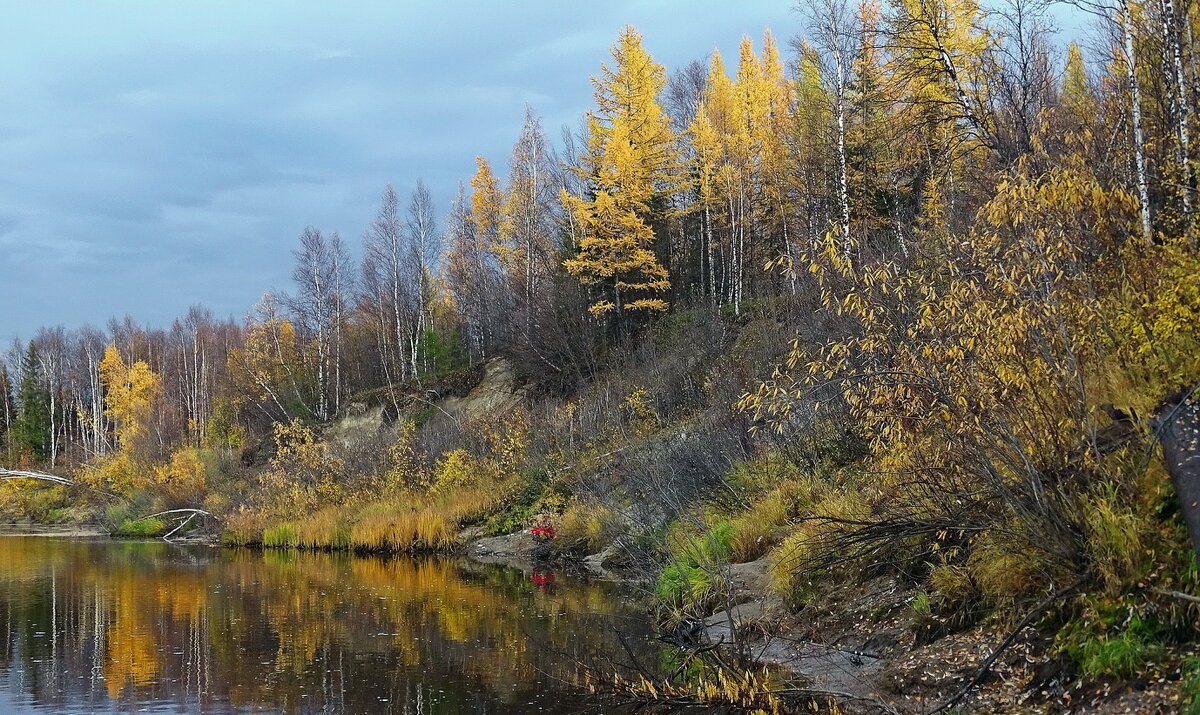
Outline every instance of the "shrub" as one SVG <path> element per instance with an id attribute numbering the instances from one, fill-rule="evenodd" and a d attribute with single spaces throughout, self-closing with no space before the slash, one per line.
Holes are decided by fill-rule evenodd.
<path id="1" fill-rule="evenodd" d="M 169 463 L 154 468 L 156 491 L 164 495 L 172 506 L 194 505 L 202 499 L 207 489 L 208 484 L 205 465 L 199 449 L 187 447 L 172 453 Z"/>

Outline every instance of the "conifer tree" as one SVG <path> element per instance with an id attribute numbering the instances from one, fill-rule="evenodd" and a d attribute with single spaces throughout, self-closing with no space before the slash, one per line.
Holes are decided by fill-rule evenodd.
<path id="1" fill-rule="evenodd" d="M 619 324 L 626 320 L 629 312 L 666 310 L 669 304 L 660 296 L 670 288 L 668 272 L 655 252 L 656 235 L 652 225 L 661 218 L 666 201 L 678 186 L 679 159 L 669 118 L 657 99 L 666 82 L 663 66 L 656 64 L 642 46 L 640 34 L 631 26 L 626 26 L 611 52 L 615 65 L 602 65 L 602 75 L 593 79 L 597 108 L 588 115 L 587 151 L 580 170 L 591 181 L 592 196 L 563 195 L 564 202 L 584 231 L 577 256 L 564 261 L 566 269 L 586 284 L 598 287 L 600 294 L 589 309 L 596 316 L 612 313 Z"/>
<path id="2" fill-rule="evenodd" d="M 39 355 L 34 344 L 30 342 L 21 363 L 20 381 L 17 393 L 17 416 L 11 428 L 11 444 L 18 454 L 28 453 L 36 460 L 45 460 L 51 458 L 51 447 L 50 432 L 51 428 L 49 387 L 41 376 Z"/>

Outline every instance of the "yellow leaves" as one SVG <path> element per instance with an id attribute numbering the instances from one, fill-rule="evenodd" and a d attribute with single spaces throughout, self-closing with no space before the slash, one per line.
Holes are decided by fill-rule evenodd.
<path id="1" fill-rule="evenodd" d="M 493 250 L 498 240 L 502 198 L 497 179 L 486 159 L 476 157 L 477 170 L 470 182 L 472 189 L 470 218 L 479 236 L 483 238 Z"/>
<path id="2" fill-rule="evenodd" d="M 196 505 L 204 497 L 207 486 L 206 468 L 200 457 L 200 451 L 194 448 L 186 447 L 173 452 L 168 463 L 155 467 L 154 472 L 157 490 L 168 497 L 173 505 Z"/>
<path id="3" fill-rule="evenodd" d="M 654 241 L 654 233 L 635 210 L 622 207 L 615 196 L 607 191 L 599 191 L 592 202 L 575 200 L 570 204 L 577 220 L 585 231 L 578 256 L 564 261 L 565 269 L 586 284 L 609 284 L 615 297 L 599 299 L 588 309 L 593 315 L 600 316 L 618 310 L 666 310 L 667 302 L 660 299 L 638 294 L 647 292 L 654 293 L 666 291 L 670 286 L 666 271 L 650 248 Z"/>
<path id="4" fill-rule="evenodd" d="M 114 345 L 109 344 L 99 365 L 100 381 L 105 390 L 106 414 L 117 423 L 115 430 L 121 449 L 133 449 L 137 440 L 146 435 L 154 402 L 162 393 L 161 379 L 145 362 L 139 361 L 130 366 L 125 363 Z"/>

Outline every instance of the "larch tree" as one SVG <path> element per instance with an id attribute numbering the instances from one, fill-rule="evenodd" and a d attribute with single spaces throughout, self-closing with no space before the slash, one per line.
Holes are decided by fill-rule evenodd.
<path id="1" fill-rule="evenodd" d="M 564 202 L 584 231 L 576 256 L 563 262 L 569 272 L 600 291 L 589 310 L 594 316 L 612 315 L 619 326 L 639 312 L 667 310 L 668 302 L 661 297 L 670 287 L 668 272 L 655 252 L 656 235 L 652 224 L 661 217 L 666 201 L 679 185 L 679 157 L 669 119 L 658 99 L 666 81 L 664 69 L 643 48 L 641 35 L 631 26 L 625 27 L 611 51 L 614 65 L 603 64 L 601 75 L 593 79 L 596 109 L 588 114 L 587 150 L 579 170 L 590 180 L 590 195 L 563 195 Z"/>
<path id="2" fill-rule="evenodd" d="M 1081 125 L 1086 125 L 1092 121 L 1097 109 L 1094 94 L 1082 53 L 1077 43 L 1071 42 L 1068 48 L 1067 57 L 1064 69 L 1061 92 L 1061 101 L 1075 122 Z"/>

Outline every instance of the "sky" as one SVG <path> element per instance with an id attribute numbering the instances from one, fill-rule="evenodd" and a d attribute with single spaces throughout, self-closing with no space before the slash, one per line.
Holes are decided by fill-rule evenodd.
<path id="1" fill-rule="evenodd" d="M 307 225 L 339 233 L 354 247 L 375 213 L 382 188 L 391 182 L 404 197 L 423 177 L 442 213 L 448 210 L 458 183 L 473 174 L 475 155 L 504 166 L 528 105 L 540 116 L 551 138 L 564 126 L 575 127 L 592 102 L 591 82 L 624 24 L 637 26 L 654 58 L 672 70 L 720 49 L 730 63 L 744 34 L 757 39 L 770 27 L 783 49 L 804 23 L 791 0 L 614 0 L 587 4 L 573 0 L 506 1 L 324 0 L 7 0 L 0 3 L 0 282 L 0 346 L 15 336 L 30 338 L 38 326 L 97 324 L 127 315 L 150 327 L 166 327 L 195 303 L 207 306 L 218 318 L 243 316 L 265 292 L 287 290 L 295 241 Z"/>
<path id="2" fill-rule="evenodd" d="M 470 179 L 476 154 L 504 163 L 529 104 L 554 138 L 562 125 L 575 125 L 591 103 L 591 81 L 624 23 L 636 25 L 655 59 L 673 69 L 718 49 L 729 56 L 745 34 L 758 38 L 769 26 L 783 43 L 799 29 L 800 18 L 787 0 L 691 1 L 661 0 L 490 2 L 202 0 L 37 1 L 3 3 L 0 16 L 0 341 L 30 337 L 39 325 L 94 326 L 127 314 L 140 323 L 163 328 L 194 304 L 204 304 L 218 317 L 241 317 L 267 290 L 287 290 L 294 244 L 306 225 L 337 232 L 356 246 L 389 181 L 405 196 L 422 177 L 445 212 L 460 180 Z"/>

